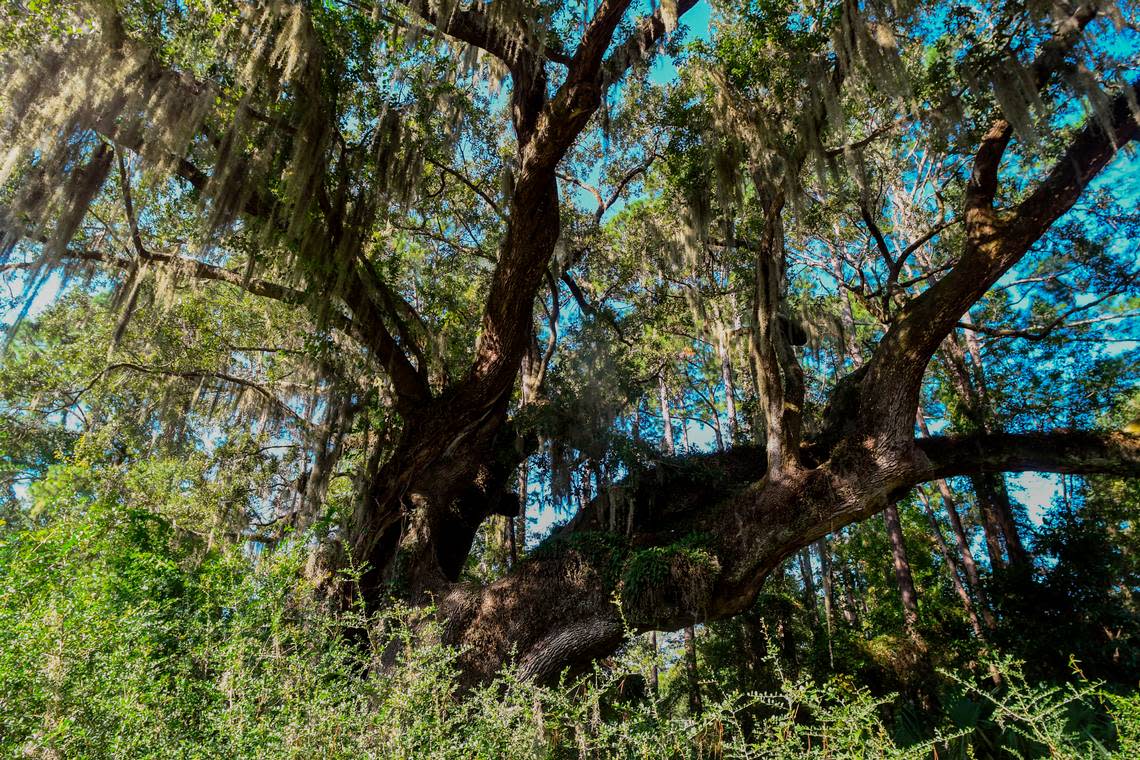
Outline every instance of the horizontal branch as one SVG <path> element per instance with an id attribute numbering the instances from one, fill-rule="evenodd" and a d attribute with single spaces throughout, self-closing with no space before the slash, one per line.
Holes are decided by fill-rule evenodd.
<path id="1" fill-rule="evenodd" d="M 916 445 L 929 462 L 917 472 L 918 482 L 985 472 L 1033 472 L 1079 474 L 1107 474 L 1125 477 L 1140 477 L 1140 437 L 1117 432 L 1058 430 L 1049 432 L 982 434 L 967 436 L 936 436 L 919 440 Z"/>
<path id="2" fill-rule="evenodd" d="M 610 47 L 615 32 L 629 5 L 629 0 L 603 0 L 586 30 L 569 64 L 567 77 L 554 96 L 543 108 L 534 131 L 541 138 L 529 144 L 523 154 L 523 164 L 536 170 L 554 168 L 600 105 L 603 92 L 635 62 L 648 56 L 668 31 L 661 7 L 639 21 L 629 38 L 618 44 L 608 58 L 602 58 Z M 678 18 L 694 6 L 698 0 L 681 0 L 675 4 Z"/>
<path id="3" fill-rule="evenodd" d="M 443 4 L 427 0 L 398 0 L 411 12 L 436 28 L 442 33 L 490 53 L 498 58 L 514 70 L 523 60 L 530 61 L 534 55 L 532 42 L 519 25 L 513 23 L 512 28 L 507 28 L 504 16 L 494 16 L 492 12 L 498 8 L 479 3 L 467 8 L 461 7 L 459 3 Z"/>

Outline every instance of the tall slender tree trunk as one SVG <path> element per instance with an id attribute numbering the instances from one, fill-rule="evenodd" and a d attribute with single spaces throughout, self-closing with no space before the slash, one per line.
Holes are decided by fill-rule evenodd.
<path id="1" fill-rule="evenodd" d="M 829 659 L 829 664 L 834 668 L 833 633 L 834 628 L 833 609 L 833 588 L 831 567 L 827 537 L 825 536 L 814 542 L 820 560 L 821 570 L 821 583 L 823 591 L 824 616 L 827 639 Z"/>
<path id="2" fill-rule="evenodd" d="M 738 438 L 737 426 L 734 376 L 731 358 L 730 345 L 730 340 L 722 328 L 718 341 L 718 351 L 720 355 L 721 369 L 721 376 L 725 391 L 725 401 L 727 421 L 727 445 L 731 446 L 737 442 Z"/>
<path id="3" fill-rule="evenodd" d="M 1014 515 L 1005 476 L 1000 473 L 982 473 L 974 479 L 979 491 L 979 498 L 984 500 L 997 529 L 1003 540 L 1006 553 L 1010 564 L 1015 566 L 1024 567 L 1030 565 L 1030 558 L 1021 539 Z"/>
<path id="4" fill-rule="evenodd" d="M 673 436 L 673 426 L 664 374 L 664 371 L 658 377 L 659 385 L 658 389 L 660 409 L 662 420 L 662 449 L 665 454 L 671 456 L 675 454 L 675 450 Z"/>
<path id="5" fill-rule="evenodd" d="M 977 603 L 983 621 L 988 629 L 992 630 L 996 624 L 988 603 L 970 543 L 956 505 L 956 499 L 946 479 L 936 479 L 934 484 L 938 490 L 954 536 L 963 571 L 970 591 Z M 916 420 L 923 436 L 929 438 L 931 435 L 921 408 Z"/>
<path id="6" fill-rule="evenodd" d="M 988 647 L 989 643 L 987 632 L 983 627 L 976 607 L 962 580 L 962 574 L 953 553 L 945 540 L 928 496 L 920 487 L 917 492 L 931 526 L 932 533 L 946 566 L 956 592 L 962 603 L 973 631 L 978 640 Z M 997 667 L 992 662 L 989 666 L 991 679 L 996 686 L 1001 686 L 1003 679 Z M 986 623 L 992 628 L 992 619 Z M 984 608 L 982 614 L 987 614 Z"/>
<path id="7" fill-rule="evenodd" d="M 1002 546 L 1000 525 L 989 496 L 992 492 L 980 477 L 971 477 L 970 482 L 976 498 L 978 510 L 978 521 L 982 528 L 991 568 L 995 570 L 1004 569 L 1007 565 Z"/>
<path id="8" fill-rule="evenodd" d="M 658 659 L 659 653 L 657 631 L 649 631 L 647 635 L 648 641 L 652 654 L 652 661 L 650 671 L 650 684 L 652 692 L 655 696 L 659 693 L 659 672 Z"/>
<path id="9" fill-rule="evenodd" d="M 803 586 L 803 601 L 814 622 L 818 624 L 818 611 L 816 589 L 811 559 L 809 550 L 805 547 L 797 555 Z"/>
<path id="10" fill-rule="evenodd" d="M 684 631 L 686 680 L 689 698 L 690 713 L 696 715 L 702 711 L 695 646 L 695 632 L 692 625 L 686 625 Z M 673 425 L 664 373 L 659 374 L 659 400 L 663 425 L 662 449 L 668 455 L 676 454 L 673 439 Z M 685 449 L 688 449 L 688 436 L 686 423 L 682 421 L 682 430 L 685 440 Z M 653 679 L 657 681 L 656 666 L 654 666 Z M 656 652 L 656 637 L 654 631 L 653 644 Z"/>
<path id="11" fill-rule="evenodd" d="M 988 628 L 993 629 L 996 623 L 989 605 L 976 563 L 960 516 L 951 490 L 945 480 L 939 480 L 936 484 L 939 489 L 943 504 L 962 559 L 962 564 L 967 581 L 974 596 L 978 603 L 983 620 Z"/>
<path id="12" fill-rule="evenodd" d="M 579 509 L 584 510 L 588 508 L 592 499 L 590 484 L 590 477 L 588 469 L 579 471 L 578 486 L 578 494 L 580 502 Z"/>
<path id="13" fill-rule="evenodd" d="M 956 592 L 960 599 L 967 614 L 972 629 L 977 637 L 984 642 L 987 638 L 974 603 L 963 582 L 959 565 L 953 553 L 945 540 L 927 494 L 920 488 L 917 492 L 930 524 L 932 535 L 946 566 Z"/>
<path id="14" fill-rule="evenodd" d="M 988 553 L 993 567 L 1002 569 L 1008 563 L 1026 567 L 1030 561 L 1020 536 L 1004 476 L 997 473 L 980 473 L 970 478 L 976 495 Z M 996 432 L 980 349 L 975 332 L 966 328 L 963 340 L 955 331 L 944 342 L 941 354 L 944 367 L 962 401 L 965 413 L 971 424 L 979 431 L 990 433 Z M 969 313 L 962 316 L 963 325 L 972 325 Z"/>
<path id="15" fill-rule="evenodd" d="M 834 587 L 829 544 L 826 536 L 815 542 L 815 547 L 820 560 L 821 574 L 821 583 L 823 591 L 823 600 L 826 626 L 830 636 L 833 627 Z"/>
<path id="16" fill-rule="evenodd" d="M 724 452 L 728 448 L 725 442 L 721 423 L 714 403 L 712 410 L 711 421 L 714 432 L 715 443 L 718 451 Z M 686 446 L 688 445 L 687 436 L 686 437 Z"/>
<path id="17" fill-rule="evenodd" d="M 646 633 L 646 639 L 652 655 L 652 661 L 650 667 L 650 683 L 651 693 L 656 697 L 659 693 L 659 670 L 658 661 L 659 653 L 657 633 L 654 629 Z M 635 442 L 641 442 L 640 402 L 637 402 L 633 410 L 631 421 L 631 436 Z M 634 500 L 628 500 L 627 534 L 632 533 L 634 522 L 634 515 L 635 504 Z"/>
<path id="18" fill-rule="evenodd" d="M 862 366 L 862 359 L 855 333 L 854 316 L 849 297 L 840 283 L 844 283 L 844 278 L 842 264 L 835 250 L 830 249 L 830 262 L 832 273 L 836 280 L 838 290 L 840 294 L 840 318 L 843 329 L 844 349 L 856 368 Z"/>
<path id="19" fill-rule="evenodd" d="M 972 424 L 979 429 L 984 429 L 980 399 L 965 358 L 965 354 L 956 334 L 951 334 L 944 342 L 939 354 L 945 371 L 956 391 L 967 416 Z M 971 487 L 977 500 L 979 522 L 983 530 L 988 557 L 992 568 L 1000 569 L 1006 566 L 1002 543 L 1002 532 L 992 499 L 992 489 L 987 488 L 980 474 L 970 477 Z"/>
<path id="20" fill-rule="evenodd" d="M 843 329 L 843 351 L 857 369 L 862 365 L 862 359 L 855 333 L 854 315 L 849 296 L 842 287 L 844 280 L 843 266 L 836 251 L 832 248 L 829 252 L 830 265 L 835 281 L 840 303 L 840 322 Z M 845 621 L 853 627 L 858 623 L 855 597 L 850 569 L 844 564 L 841 571 L 844 593 L 844 602 L 841 606 Z M 828 579 L 830 584 L 831 566 L 826 535 L 820 543 L 821 561 L 826 556 Z"/>
<path id="21" fill-rule="evenodd" d="M 907 555 L 897 505 L 892 503 L 884 511 L 884 520 L 891 546 L 895 576 L 899 589 L 905 627 L 912 637 L 919 638 L 917 626 L 918 620 L 918 597 L 914 584 L 910 564 Z"/>
<path id="22" fill-rule="evenodd" d="M 687 625 L 684 629 L 685 662 L 689 711 L 690 715 L 700 715 L 703 711 L 703 703 L 699 678 L 696 645 L 696 633 L 693 625 Z"/>
<path id="23" fill-rule="evenodd" d="M 844 601 L 843 612 L 846 622 L 853 627 L 858 625 L 858 620 L 859 606 L 855 594 L 855 579 L 851 569 L 847 563 L 841 564 L 841 575 L 843 583 L 844 595 Z"/>

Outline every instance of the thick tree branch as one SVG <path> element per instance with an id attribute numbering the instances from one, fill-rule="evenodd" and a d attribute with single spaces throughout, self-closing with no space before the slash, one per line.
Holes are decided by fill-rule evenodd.
<path id="1" fill-rule="evenodd" d="M 1074 9 L 1069 17 L 1056 25 L 1051 38 L 1043 44 L 1031 67 L 1035 85 L 1040 89 L 1044 88 L 1049 82 L 1064 66 L 1065 59 L 1080 41 L 1083 31 L 1100 13 L 1101 0 L 1089 0 L 1083 2 Z"/>
<path id="2" fill-rule="evenodd" d="M 986 472 L 1043 472 L 1077 474 L 1105 474 L 1126 477 L 1140 477 L 1140 437 L 1116 432 L 1104 432 L 1061 430 L 1052 432 L 982 434 L 963 436 L 937 436 L 919 439 L 916 446 L 929 462 L 916 471 L 918 482 Z"/>
<path id="3" fill-rule="evenodd" d="M 548 335 L 546 345 L 542 354 L 538 359 L 537 364 L 530 377 L 528 390 L 532 397 L 541 391 L 550 363 L 557 345 L 558 337 L 558 326 L 560 311 L 560 296 L 558 286 L 553 276 L 548 272 L 547 276 L 549 288 L 551 292 L 551 305 L 548 315 Z"/>
<path id="4" fill-rule="evenodd" d="M 353 334 L 372 350 L 392 381 L 397 398 L 397 407 L 406 414 L 413 408 L 426 403 L 431 399 L 431 392 L 426 377 L 426 373 L 422 373 L 412 364 L 407 355 L 399 346 L 386 325 L 382 310 L 371 297 L 357 267 L 353 264 L 345 275 L 345 284 L 340 295 L 353 315 L 352 324 L 358 328 Z"/>
<path id="5" fill-rule="evenodd" d="M 1007 229 L 1007 247 L 1026 250 L 1062 215 L 1074 205 L 1090 181 L 1105 168 L 1118 152 L 1140 133 L 1140 118 L 1133 110 L 1133 104 L 1140 93 L 1140 84 L 1131 86 L 1130 92 L 1117 95 L 1112 101 L 1109 122 L 1113 134 L 1106 134 L 1099 123 L 1091 120 L 1078 134 L 1047 176 L 1025 200 L 1017 206 Z"/>
<path id="6" fill-rule="evenodd" d="M 996 163 L 1010 136 L 1008 127 L 1002 122 L 989 132 L 978 156 L 981 166 L 976 166 L 967 200 L 966 221 L 967 246 L 957 264 L 945 276 L 905 306 L 899 318 L 880 343 L 869 388 L 896 387 L 898 391 L 887 408 L 883 393 L 865 411 L 869 418 L 887 421 L 896 440 L 909 436 L 913 423 L 913 405 L 917 403 L 917 388 L 930 357 L 968 309 L 1045 234 L 1052 224 L 1074 205 L 1089 182 L 1104 169 L 1121 148 L 1140 134 L 1140 128 L 1129 104 L 1140 88 L 1133 87 L 1131 93 L 1117 95 L 1112 102 L 1111 124 L 1113 135 L 1106 134 L 1098 122 L 1090 122 L 1079 132 L 1049 174 L 1012 213 L 1001 215 L 992 209 L 993 184 L 996 180 Z"/>
<path id="7" fill-rule="evenodd" d="M 652 51 L 667 31 L 660 6 L 654 13 L 640 21 L 630 38 L 620 45 L 603 66 L 603 57 L 610 46 L 615 31 L 630 4 L 630 0 L 603 0 L 585 32 L 570 62 L 566 79 L 556 94 L 544 108 L 536 123 L 535 140 L 529 143 L 523 153 L 524 163 L 537 169 L 552 169 L 561 159 L 599 105 L 606 86 L 625 71 L 636 60 Z M 696 0 L 683 0 L 676 5 L 678 17 L 696 5 Z"/>
<path id="8" fill-rule="evenodd" d="M 625 41 L 616 46 L 603 65 L 604 80 L 607 85 L 620 79 L 628 68 L 651 55 L 660 41 L 670 30 L 661 4 L 652 14 L 642 19 L 635 29 Z M 677 0 L 675 4 L 676 20 L 682 17 L 697 4 L 700 0 Z"/>
<path id="9" fill-rule="evenodd" d="M 459 3 L 441 3 L 431 0 L 397 0 L 413 13 L 428 22 L 442 33 L 491 53 L 501 60 L 513 70 L 520 65 L 528 65 L 533 58 L 532 42 L 516 25 L 508 25 L 505 18 L 495 16 L 493 12 L 499 8 L 491 4 L 477 4 L 469 8 L 462 8 Z"/>
<path id="10" fill-rule="evenodd" d="M 525 172 L 543 173 L 554 169 L 601 103 L 603 87 L 600 72 L 602 57 L 609 46 L 614 32 L 629 5 L 630 0 L 602 0 L 586 29 L 571 59 L 566 79 L 551 100 L 544 105 L 538 115 L 531 135 L 520 135 L 520 144 L 525 140 L 520 164 Z"/>
<path id="11" fill-rule="evenodd" d="M 618 646 L 626 630 L 674 630 L 695 621 L 726 618 L 749 608 L 768 574 L 789 556 L 829 532 L 879 512 L 916 483 L 961 474 L 1011 469 L 1140 477 L 1140 437 L 1111 433 L 1057 431 L 1052 433 L 924 439 L 911 463 L 881 458 L 857 443 L 837 463 L 790 473 L 782 479 L 765 478 L 764 452 L 748 448 L 669 460 L 618 485 L 618 496 L 600 496 L 505 578 L 481 589 L 456 586 L 442 602 L 449 640 L 466 648 L 461 660 L 469 679 L 489 678 L 516 650 L 523 672 L 539 679 L 555 679 L 563 667 L 578 668 Z M 669 563 L 664 577 L 646 587 L 636 571 L 643 551 L 649 548 L 668 559 L 692 535 L 702 535 L 703 564 Z M 611 498 L 630 510 L 628 537 L 607 533 Z M 575 537 L 584 533 L 596 539 L 580 546 L 606 546 L 605 552 L 580 550 Z"/>
<path id="12" fill-rule="evenodd" d="M 343 273 L 343 286 L 338 293 L 355 317 L 344 325 L 333 325 L 342 328 L 374 353 L 392 380 L 399 404 L 405 409 L 425 402 L 432 396 L 426 380 L 399 347 L 384 322 L 381 310 L 369 296 L 367 287 L 356 266 L 350 266 Z M 245 280 L 245 276 L 195 261 L 192 267 L 194 276 L 205 279 L 217 279 L 237 285 L 256 295 L 262 295 L 289 303 L 303 304 L 308 300 L 304 294 L 299 296 L 290 289 L 261 282 L 256 291 L 233 279 Z M 209 180 L 207 174 L 183 159 L 179 163 L 178 174 L 200 192 Z M 266 218 L 271 212 L 271 205 L 254 192 L 246 200 L 244 210 L 247 215 L 256 218 Z M 168 256 L 167 261 L 175 261 L 183 267 L 186 260 Z M 164 261 L 161 254 L 147 254 L 154 261 Z"/>
<path id="13" fill-rule="evenodd" d="M 1001 162 L 1014 132 L 1006 119 L 996 118 L 983 137 L 975 157 L 964 200 L 965 247 L 961 257 L 949 273 L 904 307 L 897 320 L 882 340 L 870 364 L 864 390 L 866 397 L 862 410 L 863 419 L 892 445 L 907 446 L 911 437 L 919 384 L 931 356 L 961 317 L 1046 231 L 1050 225 L 1073 205 L 1089 180 L 1102 170 L 1120 147 L 1135 137 L 1138 125 L 1127 104 L 1135 95 L 1135 87 L 1132 93 L 1121 94 L 1113 101 L 1112 135 L 1107 135 L 1095 124 L 1089 124 L 1076 138 L 1051 173 L 1012 214 L 1001 214 L 992 207 L 997 193 Z M 1045 86 L 1080 39 L 1083 31 L 1099 12 L 1095 2 L 1080 5 L 1043 46 L 1032 66 L 1036 86 Z"/>

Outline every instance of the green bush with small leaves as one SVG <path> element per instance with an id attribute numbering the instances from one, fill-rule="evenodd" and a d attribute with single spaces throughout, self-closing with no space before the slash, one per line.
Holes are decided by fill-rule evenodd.
<path id="1" fill-rule="evenodd" d="M 1132 757 L 1140 731 L 1140 711 L 1134 697 L 1105 694 L 1092 682 L 1066 688 L 1029 684 L 1012 661 L 998 661 L 1006 688 L 997 692 L 950 673 L 963 698 L 984 706 L 971 721 L 946 720 L 943 727 L 906 740 L 886 721 L 891 696 L 878 697 L 842 678 L 823 683 L 784 675 L 770 646 L 778 687 L 767 694 L 712 689 L 700 715 L 678 708 L 664 687 L 658 696 L 643 688 L 654 657 L 633 639 L 622 655 L 578 680 L 542 687 L 505 671 L 493 682 L 465 692 L 457 691 L 457 652 L 442 644 L 430 612 L 393 605 L 377 615 L 328 607 L 303 579 L 310 546 L 299 536 L 270 550 L 190 532 L 158 511 L 128 507 L 89 481 L 87 463 L 75 459 L 53 467 L 31 494 L 37 510 L 26 523 L 0 532 L 0 755 L 16 757 L 169 757 L 584 758 L 834 758 L 982 756 L 999 750 L 1011 756 Z M 1110 723 L 1097 737 L 1071 720 L 1076 709 L 1092 710 Z M 134 468 L 136 477 L 155 477 L 159 467 Z M 146 490 L 137 482 L 117 497 Z"/>

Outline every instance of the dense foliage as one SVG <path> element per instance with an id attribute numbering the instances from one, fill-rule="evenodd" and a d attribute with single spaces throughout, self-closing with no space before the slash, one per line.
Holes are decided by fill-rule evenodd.
<path id="1" fill-rule="evenodd" d="M 868 673 L 898 662 L 894 644 L 849 633 L 802 651 L 782 651 L 776 628 L 793 625 L 819 630 L 790 598 L 784 610 L 703 632 L 701 678 L 707 692 L 700 714 L 686 710 L 684 667 L 635 645 L 579 681 L 542 688 L 510 672 L 462 696 L 454 695 L 455 651 L 443 645 L 424 613 L 394 606 L 381 615 L 330 612 L 298 577 L 307 555 L 298 541 L 270 550 L 197 535 L 172 521 L 175 499 L 147 503 L 146 492 L 156 481 L 166 487 L 171 462 L 142 462 L 111 489 L 79 454 L 57 464 L 33 490 L 34 518 L 20 530 L 6 525 L 0 549 L 0 753 L 22 757 L 367 757 L 388 758 L 621 757 L 835 758 L 858 757 L 989 756 L 1004 749 L 1025 756 L 1132 757 L 1140 741 L 1140 700 L 1082 675 L 1059 687 L 1025 680 L 1024 667 L 996 660 L 1005 685 L 996 691 L 979 668 L 942 673 L 941 711 L 926 715 L 882 690 Z M 650 672 L 663 670 L 659 696 L 646 692 Z M 209 499 L 198 487 L 187 490 L 187 498 Z M 782 609 L 765 599 L 764 610 Z"/>
<path id="2" fill-rule="evenodd" d="M 456 651 L 443 643 L 429 613 L 394 604 L 379 613 L 330 607 L 305 579 L 312 562 L 313 532 L 259 525 L 264 496 L 282 475 L 281 462 L 266 455 L 285 444 L 240 425 L 218 433 L 218 412 L 200 417 L 179 412 L 181 387 L 127 375 L 86 389 L 87 413 L 104 415 L 98 427 L 69 424 L 67 414 L 27 415 L 15 403 L 3 419 L 9 491 L 0 532 L 0 711 L 5 754 L 74 756 L 677 757 L 901 757 L 990 755 L 1131 756 L 1140 737 L 1135 591 L 1140 574 L 1133 518 L 1139 498 L 1134 482 L 1102 478 L 1069 482 L 1037 523 L 1021 517 L 1021 528 L 1035 558 L 1031 572 L 983 568 L 983 596 L 994 607 L 995 627 L 980 638 L 973 634 L 947 564 L 931 535 L 930 488 L 899 504 L 910 569 L 919 592 L 918 640 L 907 633 L 885 524 L 877 519 L 844 530 L 825 544 L 834 590 L 824 592 L 820 554 L 793 558 L 771 578 L 752 612 L 696 629 L 698 712 L 691 708 L 693 681 L 680 637 L 665 637 L 658 652 L 632 633 L 622 653 L 585 677 L 555 686 L 536 686 L 509 669 L 493 682 L 456 695 Z M 2 362 L 5 398 L 54 409 L 101 368 L 117 313 L 109 298 L 79 292 L 27 319 Z M 244 319 L 196 322 L 220 307 L 216 290 L 187 292 L 177 305 L 186 322 L 214 337 L 188 347 L 170 339 L 170 358 L 209 366 L 225 343 L 270 337 L 271 313 L 254 329 Z M 614 578 L 652 590 L 661 582 L 654 569 L 673 554 L 653 548 L 614 568 Z M 490 532 L 468 567 L 472 578 L 495 576 L 508 561 Z M 124 351 L 136 340 L 159 346 L 173 323 L 144 314 L 121 338 Z M 139 408 L 157 402 L 171 407 L 171 427 L 140 424 Z M 352 494 L 334 479 L 326 498 L 331 509 Z M 616 550 L 612 541 L 588 545 L 583 534 L 576 549 L 605 555 Z M 699 541 L 690 536 L 676 550 L 699 565 Z M 971 543 L 981 540 L 977 518 L 970 517 Z"/>

